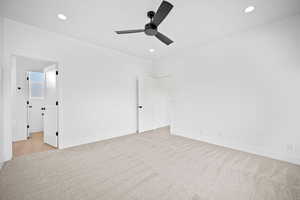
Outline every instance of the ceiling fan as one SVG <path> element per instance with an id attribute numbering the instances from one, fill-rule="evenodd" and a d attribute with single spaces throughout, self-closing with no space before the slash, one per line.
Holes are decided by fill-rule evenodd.
<path id="1" fill-rule="evenodd" d="M 117 31 L 115 32 L 118 34 L 123 34 L 138 33 L 143 32 L 147 35 L 150 36 L 154 36 L 162 42 L 166 44 L 167 45 L 169 45 L 174 42 L 173 41 L 158 31 L 158 27 L 160 24 L 167 16 L 173 7 L 174 6 L 170 3 L 166 1 L 163 1 L 158 9 L 156 13 L 153 11 L 149 11 L 147 14 L 148 18 L 150 18 L 150 23 L 148 23 L 146 24 L 144 29 L 129 30 Z"/>

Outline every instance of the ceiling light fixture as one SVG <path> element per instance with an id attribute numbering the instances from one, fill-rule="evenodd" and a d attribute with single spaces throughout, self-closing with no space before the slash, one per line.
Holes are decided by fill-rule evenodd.
<path id="1" fill-rule="evenodd" d="M 255 7 L 254 6 L 250 6 L 248 7 L 243 11 L 246 13 L 250 13 L 254 11 L 255 9 Z"/>
<path id="2" fill-rule="evenodd" d="M 57 17 L 61 20 L 65 20 L 63 21 L 67 20 L 67 17 L 63 14 L 58 14 Z"/>
<path id="3" fill-rule="evenodd" d="M 149 50 L 152 54 L 155 50 L 156 49 L 149 49 Z"/>

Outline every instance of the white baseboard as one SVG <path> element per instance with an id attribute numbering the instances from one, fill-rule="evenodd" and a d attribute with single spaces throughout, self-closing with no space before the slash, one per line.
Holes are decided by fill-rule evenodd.
<path id="1" fill-rule="evenodd" d="M 255 154 L 261 156 L 267 157 L 269 158 L 287 162 L 295 164 L 300 165 L 300 157 L 295 155 L 290 155 L 286 153 L 275 151 L 270 150 L 260 147 L 252 146 L 250 145 L 240 144 L 236 142 L 232 141 L 227 141 L 221 140 L 218 138 L 204 136 L 200 136 L 196 138 L 187 136 L 185 134 L 181 134 L 177 132 L 172 132 L 172 134 L 177 135 L 184 137 L 201 141 L 212 144 L 229 148 L 245 152 Z"/>

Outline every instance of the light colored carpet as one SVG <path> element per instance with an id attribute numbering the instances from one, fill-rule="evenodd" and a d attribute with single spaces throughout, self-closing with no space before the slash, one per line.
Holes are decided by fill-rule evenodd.
<path id="1" fill-rule="evenodd" d="M 165 129 L 155 131 L 143 134 L 135 134 L 113 139 L 67 149 L 38 153 L 27 156 L 19 157 L 6 163 L 0 173 L 0 200 L 7 200 L 146 200 L 300 200 L 300 166 L 274 160 L 177 136 L 171 136 Z"/>

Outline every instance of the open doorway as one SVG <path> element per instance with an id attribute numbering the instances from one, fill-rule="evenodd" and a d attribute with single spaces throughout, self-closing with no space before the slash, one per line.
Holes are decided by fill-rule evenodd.
<path id="1" fill-rule="evenodd" d="M 170 103 L 170 96 L 168 87 L 167 83 L 170 81 L 170 77 L 166 76 L 167 77 L 156 77 L 146 76 L 144 77 L 139 77 L 137 82 L 138 86 L 137 90 L 138 94 L 137 118 L 138 120 L 137 126 L 138 133 L 146 132 L 149 131 L 163 128 L 167 128 L 169 132 L 171 122 Z"/>
<path id="2" fill-rule="evenodd" d="M 13 94 L 14 100 L 13 112 L 12 116 L 13 122 L 12 139 L 13 153 L 13 157 L 17 157 L 23 155 L 50 150 L 58 148 L 58 90 L 58 65 L 56 62 L 41 60 L 20 56 L 14 56 L 14 61 L 15 69 L 13 74 L 12 85 L 15 89 Z"/>

